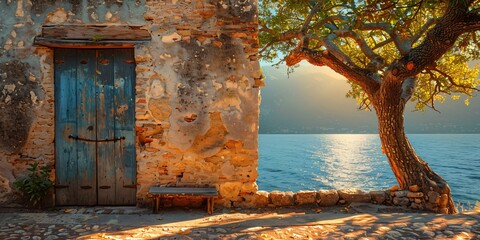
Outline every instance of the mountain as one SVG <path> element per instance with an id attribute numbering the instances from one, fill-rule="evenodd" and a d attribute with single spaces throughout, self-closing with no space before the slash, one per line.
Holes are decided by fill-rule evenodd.
<path id="1" fill-rule="evenodd" d="M 326 67 L 315 67 L 305 64 L 296 69 L 289 76 L 285 67 L 276 68 L 268 65 L 262 67 L 266 85 L 261 91 L 260 133 L 377 133 L 377 125 L 375 112 L 359 110 L 356 101 L 345 97 L 345 95 L 349 89 L 349 85 L 343 77 Z M 405 115 L 405 128 L 407 133 L 480 133 L 480 96 L 470 100 L 470 105 L 466 106 L 462 101 L 447 100 L 444 104 L 437 103 L 437 109 L 441 112 L 439 113 L 429 109 L 425 112 L 412 112 L 414 103 L 408 103 Z"/>

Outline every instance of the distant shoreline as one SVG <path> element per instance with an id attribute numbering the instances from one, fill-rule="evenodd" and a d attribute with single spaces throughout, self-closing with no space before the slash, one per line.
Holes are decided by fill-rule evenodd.
<path id="1" fill-rule="evenodd" d="M 379 133 L 261 133 L 261 132 L 258 134 L 265 135 L 376 135 Z M 474 134 L 472 135 L 479 134 L 480 134 L 480 132 L 476 132 L 474 133 L 405 133 L 408 135 L 467 135 Z"/>

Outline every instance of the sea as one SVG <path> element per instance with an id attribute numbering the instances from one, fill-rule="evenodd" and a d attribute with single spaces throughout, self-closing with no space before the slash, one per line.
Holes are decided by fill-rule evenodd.
<path id="1" fill-rule="evenodd" d="M 389 165 L 386 156 L 382 154 L 380 140 L 378 134 L 259 134 L 259 176 L 257 182 L 260 190 L 271 191 L 275 190 L 288 191 L 356 188 L 366 190 L 380 190 L 389 188 L 397 183 Z M 408 137 L 412 145 L 421 158 L 425 160 L 433 170 L 443 177 L 450 185 L 455 203 L 459 206 L 468 209 L 480 200 L 480 134 L 409 134 Z"/>

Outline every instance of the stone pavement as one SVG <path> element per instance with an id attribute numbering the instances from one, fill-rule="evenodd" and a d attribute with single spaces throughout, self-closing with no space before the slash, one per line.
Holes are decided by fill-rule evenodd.
<path id="1" fill-rule="evenodd" d="M 19 209 L 0 208 L 0 239 L 176 239 L 480 239 L 480 213 L 469 212 L 453 215 L 449 215 L 414 212 L 405 213 L 403 209 L 367 204 L 353 204 L 348 207 L 318 208 L 313 207 L 251 210 L 218 210 L 211 216 L 201 209 L 167 209 L 159 214 L 151 214 L 150 210 L 131 207 L 77 208 L 61 208 L 48 211 L 26 212 Z"/>

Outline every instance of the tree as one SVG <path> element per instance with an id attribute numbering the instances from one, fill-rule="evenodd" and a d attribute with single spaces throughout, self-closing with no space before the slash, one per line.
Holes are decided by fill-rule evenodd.
<path id="1" fill-rule="evenodd" d="M 383 149 L 401 189 L 406 189 L 414 185 L 419 186 L 425 196 L 430 196 L 429 201 L 425 198 L 423 207 L 438 212 L 457 213 L 447 182 L 432 170 L 416 153 L 405 134 L 403 115 L 407 101 L 416 102 L 416 109 L 423 110 L 426 106 L 435 109 L 435 102 L 444 100 L 446 95 L 451 95 L 452 99 L 459 99 L 461 94 L 466 96 L 465 102 L 468 106 L 468 100 L 475 91 L 479 91 L 478 66 L 469 69 L 468 62 L 480 58 L 480 0 L 446 0 L 442 1 L 424 0 L 260 0 L 260 29 L 261 55 L 264 60 L 276 60 L 285 61 L 288 66 L 294 66 L 304 59 L 314 66 L 327 66 L 345 77 L 352 87 L 347 96 L 355 98 L 359 101 L 361 108 L 369 109 L 373 107 L 377 115 L 379 133 Z"/>

